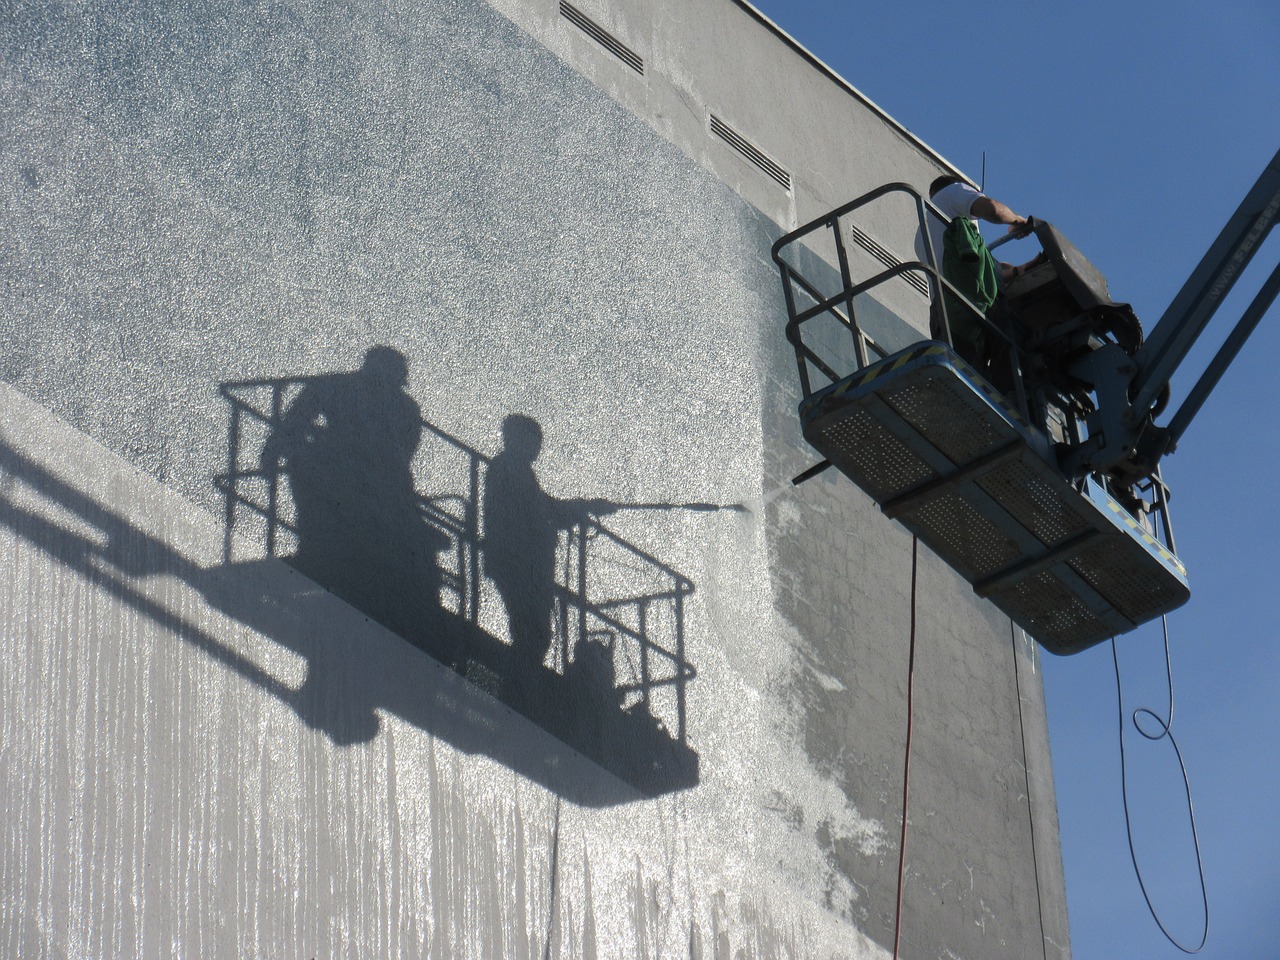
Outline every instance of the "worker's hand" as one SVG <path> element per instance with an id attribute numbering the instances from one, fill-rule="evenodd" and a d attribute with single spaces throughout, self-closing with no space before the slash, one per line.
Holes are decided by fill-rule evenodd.
<path id="1" fill-rule="evenodd" d="M 1028 218 L 1019 216 L 1014 220 L 1010 222 L 1007 233 L 1016 238 L 1027 235 L 1031 232 L 1032 224 Z"/>

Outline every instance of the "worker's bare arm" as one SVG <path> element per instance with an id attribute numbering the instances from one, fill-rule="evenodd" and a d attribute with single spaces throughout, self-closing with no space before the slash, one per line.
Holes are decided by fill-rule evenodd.
<path id="1" fill-rule="evenodd" d="M 1027 224 L 1026 218 L 1017 214 L 1006 205 L 998 201 L 985 196 L 980 196 L 973 203 L 970 211 L 972 215 L 989 222 L 1000 224 L 1009 224 L 1011 232 Z"/>

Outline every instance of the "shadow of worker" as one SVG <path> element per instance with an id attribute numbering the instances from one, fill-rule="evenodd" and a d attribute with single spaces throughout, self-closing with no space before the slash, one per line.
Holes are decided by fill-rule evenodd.
<path id="1" fill-rule="evenodd" d="M 488 464 L 482 504 L 484 531 L 481 549 L 484 570 L 501 597 L 506 610 L 512 645 L 512 668 L 519 674 L 509 678 L 527 695 L 534 695 L 553 641 L 552 627 L 557 593 L 555 562 L 560 533 L 595 517 L 614 513 L 618 507 L 604 500 L 558 499 L 542 490 L 533 466 L 542 449 L 543 437 L 540 425 L 530 417 L 515 414 L 507 416 L 502 423 L 503 448 Z"/>
<path id="2" fill-rule="evenodd" d="M 418 646 L 428 648 L 439 642 L 441 618 L 439 594 L 441 576 L 435 555 L 450 544 L 445 534 L 426 521 L 414 484 L 412 463 L 422 435 L 422 420 L 417 402 L 406 392 L 408 365 L 402 353 L 390 347 L 377 346 L 368 349 L 360 369 L 308 378 L 267 439 L 261 453 L 261 466 L 266 475 L 286 475 L 294 504 L 297 551 L 286 562 L 374 620 Z"/>

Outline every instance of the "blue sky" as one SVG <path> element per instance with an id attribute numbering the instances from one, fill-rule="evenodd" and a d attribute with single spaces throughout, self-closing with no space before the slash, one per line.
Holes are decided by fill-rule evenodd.
<path id="1" fill-rule="evenodd" d="M 1019 212 L 1053 221 L 1104 272 L 1116 300 L 1129 301 L 1149 331 L 1280 144 L 1280 5 L 1273 0 L 1206 2 L 938 3 L 853 4 L 836 0 L 753 0 L 760 10 L 934 149 L 977 179 L 985 150 L 987 191 Z M 1211 927 L 1203 958 L 1266 958 L 1280 955 L 1280 656 L 1274 598 L 1280 592 L 1274 543 L 1280 526 L 1276 427 L 1280 406 L 1280 304 L 1276 305 L 1166 463 L 1179 553 L 1189 569 L 1193 599 L 1169 618 L 1177 705 L 1173 729 L 1189 768 L 1209 895 Z M 1181 956 L 1151 921 L 1129 861 L 1120 795 L 1115 682 L 1109 645 L 1068 658 L 1043 658 L 1075 960 L 1142 960 Z M 1194 946 L 1204 920 L 1180 774 L 1169 743 L 1147 743 L 1131 731 L 1126 735 L 1136 839 L 1150 893 L 1172 934 Z M 1168 710 L 1158 622 L 1119 639 L 1126 706 Z M 1172 410 L 1221 337 L 1280 256 L 1278 229 L 1175 380 Z"/>

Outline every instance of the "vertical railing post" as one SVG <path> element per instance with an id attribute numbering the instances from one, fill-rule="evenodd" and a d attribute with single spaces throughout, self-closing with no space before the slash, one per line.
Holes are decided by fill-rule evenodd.
<path id="1" fill-rule="evenodd" d="M 676 580 L 675 589 L 674 610 L 676 638 L 676 660 L 675 664 L 677 709 L 677 737 L 679 742 L 683 744 L 686 738 L 686 695 L 685 688 L 686 672 L 683 612 L 684 591 L 680 582 Z"/>
<path id="2" fill-rule="evenodd" d="M 278 481 L 279 473 L 276 463 L 271 463 L 269 471 L 268 509 L 267 556 L 276 556 L 276 528 L 278 521 Z M 279 430 L 282 417 L 282 400 L 283 388 L 278 382 L 272 385 L 272 397 L 270 427 L 271 432 Z"/>
<path id="3" fill-rule="evenodd" d="M 954 346 L 941 278 L 941 270 L 935 248 L 929 230 L 929 213 L 924 196 L 916 195 L 915 200 L 921 241 L 929 270 L 927 279 L 930 291 L 930 336 L 933 335 L 933 319 L 936 311 L 946 343 L 950 346 Z"/>
<path id="4" fill-rule="evenodd" d="M 562 571 L 563 589 L 558 591 L 553 609 L 553 628 L 555 632 L 555 642 L 561 662 L 567 670 L 569 654 L 568 640 L 570 607 L 579 591 L 578 581 L 580 574 L 575 555 L 581 550 L 581 532 L 579 527 L 575 525 L 566 529 L 565 546 Z"/>
<path id="5" fill-rule="evenodd" d="M 588 540 L 587 525 L 590 521 L 579 523 L 578 571 L 578 614 L 577 618 L 578 638 L 582 639 L 587 637 L 587 609 L 588 605 L 587 588 L 588 567 L 587 560 L 587 544 Z M 566 667 L 568 663 L 568 655 L 566 651 L 565 660 Z"/>
<path id="6" fill-rule="evenodd" d="M 638 632 L 641 651 L 641 678 L 642 698 L 646 711 L 652 713 L 652 707 L 650 698 L 651 680 L 651 671 L 649 659 L 649 642 L 647 630 L 647 615 L 648 599 L 643 597 L 637 605 L 638 623 Z"/>
<path id="7" fill-rule="evenodd" d="M 845 300 L 851 334 L 853 338 L 858 368 L 864 368 L 869 364 L 863 336 L 857 321 L 853 295 L 848 293 L 853 286 L 849 262 L 839 218 L 833 218 L 830 223 L 834 236 L 841 276 L 842 290 L 846 292 Z"/>
<path id="8" fill-rule="evenodd" d="M 239 473 L 238 468 L 238 451 L 240 432 L 240 403 L 224 391 L 231 401 L 232 411 L 228 443 L 228 456 L 227 483 L 225 497 L 225 520 L 223 562 L 228 565 L 232 562 L 233 532 L 237 514 L 236 505 L 238 494 Z"/>
<path id="9" fill-rule="evenodd" d="M 1157 467 L 1152 477 L 1156 494 L 1157 507 L 1164 532 L 1165 544 L 1170 552 L 1176 556 L 1177 552 L 1172 526 L 1167 488 L 1164 483 L 1160 469 Z"/>
<path id="10" fill-rule="evenodd" d="M 479 532 L 478 505 L 480 496 L 480 459 L 474 452 L 469 452 L 469 493 L 464 513 L 467 547 L 466 567 L 463 573 L 466 602 L 465 608 L 467 621 L 472 624 L 477 623 L 480 599 Z"/>

